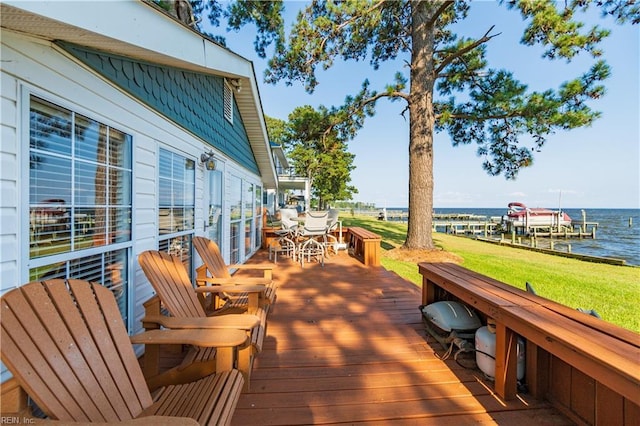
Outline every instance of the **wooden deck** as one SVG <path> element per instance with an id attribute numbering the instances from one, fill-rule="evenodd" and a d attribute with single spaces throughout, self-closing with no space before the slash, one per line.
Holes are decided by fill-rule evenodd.
<path id="1" fill-rule="evenodd" d="M 452 360 L 442 361 L 435 355 L 444 352 L 438 343 L 427 336 L 423 328 L 418 307 L 421 301 L 421 290 L 413 284 L 382 268 L 367 267 L 342 251 L 338 256 L 329 258 L 324 267 L 314 263 L 303 268 L 285 258 L 279 258 L 274 277 L 278 284 L 278 299 L 269 317 L 263 352 L 257 356 L 251 380 L 251 390 L 242 394 L 233 419 L 233 425 L 296 425 L 319 424 L 420 425 L 500 424 L 521 426 L 546 424 L 564 425 L 573 423 L 548 404 L 520 395 L 516 400 L 505 403 L 494 395 L 491 382 L 486 381 L 479 370 L 468 369 Z M 268 262 L 265 250 L 253 257 L 251 262 Z"/>

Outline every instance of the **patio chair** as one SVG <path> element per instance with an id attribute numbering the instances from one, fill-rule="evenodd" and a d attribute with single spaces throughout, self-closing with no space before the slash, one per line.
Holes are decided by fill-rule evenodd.
<path id="1" fill-rule="evenodd" d="M 333 231 L 335 231 L 339 225 L 338 221 L 339 217 L 339 209 L 328 209 L 327 230 L 327 236 L 326 234 L 327 241 L 325 245 L 325 251 L 327 256 L 331 250 L 336 254 L 338 253 L 338 239 L 333 235 Z"/>
<path id="2" fill-rule="evenodd" d="M 242 389 L 244 379 L 238 370 L 228 368 L 194 382 L 162 388 L 152 396 L 146 384 L 132 344 L 181 343 L 219 346 L 230 353 L 246 340 L 246 334 L 238 330 L 224 330 L 214 333 L 204 330 L 156 330 L 129 337 L 126 330 L 115 298 L 110 290 L 100 284 L 79 280 L 56 279 L 44 282 L 33 282 L 11 290 L 1 297 L 1 316 L 0 352 L 2 360 L 18 382 L 46 416 L 63 424 L 74 422 L 98 422 L 110 424 L 123 421 L 134 424 L 136 418 L 143 424 L 161 423 L 168 424 L 229 424 Z M 164 416 L 175 416 L 170 421 Z"/>
<path id="3" fill-rule="evenodd" d="M 322 212 L 306 212 L 304 224 L 297 233 L 299 239 L 298 250 L 298 257 L 303 268 L 304 266 L 305 256 L 308 262 L 313 258 L 323 265 L 326 253 L 328 226 L 328 211 Z"/>
<path id="4" fill-rule="evenodd" d="M 299 223 L 292 218 L 298 218 L 298 213 L 296 209 L 282 208 L 280 211 L 281 222 L 283 229 L 290 230 L 294 230 L 298 227 Z"/>
<path id="5" fill-rule="evenodd" d="M 281 222 L 281 229 L 275 232 L 277 238 L 270 242 L 268 249 L 269 260 L 274 260 L 274 263 L 277 263 L 277 255 L 280 253 L 290 256 L 295 262 L 296 258 L 296 232 L 299 222 L 292 219 L 298 216 L 296 209 L 286 209 L 286 208 L 279 211 Z"/>
<path id="6" fill-rule="evenodd" d="M 185 266 L 180 259 L 165 252 L 150 250 L 140 254 L 138 260 L 143 271 L 170 315 L 170 318 L 159 316 L 143 318 L 143 323 L 156 323 L 164 327 L 175 329 L 193 328 L 197 327 L 214 329 L 221 328 L 243 328 L 250 337 L 249 343 L 238 352 L 237 368 L 244 374 L 246 387 L 250 387 L 250 376 L 254 358 L 262 349 L 266 326 L 266 311 L 258 304 L 259 295 L 264 293 L 264 286 L 250 286 L 246 285 L 203 287 L 194 288 Z M 237 292 L 249 295 L 250 303 L 242 309 L 222 309 L 207 311 L 196 294 L 221 291 Z M 210 365 L 216 355 L 205 348 L 196 348 L 186 358 Z M 231 319 L 218 317 L 233 315 Z"/>
<path id="7" fill-rule="evenodd" d="M 223 286 L 228 289 L 231 286 L 240 284 L 243 285 L 256 285 L 265 286 L 264 297 L 260 302 L 268 312 L 269 305 L 275 302 L 277 286 L 273 280 L 273 265 L 237 264 L 226 265 L 221 253 L 218 245 L 214 241 L 204 237 L 196 236 L 192 238 L 194 246 L 204 264 L 204 268 L 198 268 L 198 272 L 196 283 L 199 286 Z M 231 305 L 240 306 L 247 303 L 246 295 L 235 292 L 231 294 L 227 292 L 222 291 L 213 293 L 217 299 L 222 298 Z M 262 271 L 262 277 L 231 276 L 230 271 L 234 269 L 239 270 L 251 270 Z"/>

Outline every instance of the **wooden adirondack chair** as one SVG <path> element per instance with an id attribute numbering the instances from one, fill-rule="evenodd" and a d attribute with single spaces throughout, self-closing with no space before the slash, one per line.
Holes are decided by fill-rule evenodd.
<path id="1" fill-rule="evenodd" d="M 232 286 L 228 291 L 249 294 L 250 303 L 242 315 L 232 315 L 238 311 L 224 309 L 207 313 L 196 293 L 222 292 L 228 286 L 194 288 L 183 263 L 180 259 L 162 251 L 149 250 L 140 254 L 138 260 L 141 267 L 171 317 L 156 315 L 143 318 L 143 324 L 155 323 L 164 327 L 175 329 L 186 328 L 244 328 L 250 336 L 249 344 L 240 350 L 237 367 L 244 375 L 246 389 L 250 387 L 250 375 L 254 357 L 261 351 L 266 329 L 266 311 L 259 305 L 259 297 L 264 291 L 264 286 Z M 209 362 L 214 359 L 215 354 L 205 348 L 196 348 L 187 356 L 187 360 L 196 360 L 198 365 Z M 183 365 L 190 364 L 186 361 Z"/>
<path id="2" fill-rule="evenodd" d="M 113 294 L 102 285 L 80 280 L 59 280 L 33 282 L 10 291 L 1 298 L 0 327 L 0 352 L 2 360 L 22 387 L 49 418 L 65 422 L 95 422 L 110 423 L 135 419 L 132 424 L 153 424 L 159 420 L 166 424 L 166 420 L 147 416 L 176 416 L 170 423 L 185 424 L 194 420 L 201 424 L 229 424 L 245 381 L 239 371 L 230 368 L 190 383 L 162 388 L 152 396 L 146 385 L 141 369 L 132 347 L 132 343 L 149 344 L 162 343 L 175 344 L 181 342 L 206 346 L 222 345 L 230 353 L 247 339 L 242 330 L 221 330 L 213 334 L 208 330 L 155 330 L 129 338 Z"/>
<path id="3" fill-rule="evenodd" d="M 270 264 L 260 265 L 250 264 L 252 265 L 238 264 L 226 265 L 218 246 L 214 241 L 200 236 L 194 236 L 193 243 L 195 248 L 204 263 L 203 267 L 198 268 L 198 274 L 196 280 L 197 285 L 201 286 L 212 285 L 226 286 L 233 285 L 261 285 L 265 286 L 264 300 L 263 305 L 268 309 L 271 304 L 275 302 L 277 286 L 273 280 L 273 266 Z M 230 271 L 234 269 L 253 270 L 263 271 L 263 277 L 258 277 L 232 276 Z M 241 306 L 247 303 L 246 295 L 239 295 L 226 295 L 226 302 L 236 306 Z M 220 305 L 214 300 L 213 304 L 216 308 Z"/>

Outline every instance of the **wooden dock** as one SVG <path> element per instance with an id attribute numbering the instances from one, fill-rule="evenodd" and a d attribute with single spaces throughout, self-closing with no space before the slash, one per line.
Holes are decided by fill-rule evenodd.
<path id="1" fill-rule="evenodd" d="M 559 228 L 550 226 L 522 227 L 517 227 L 513 229 L 508 229 L 502 223 L 502 217 L 481 215 L 466 213 L 434 213 L 432 223 L 433 231 L 457 235 L 487 237 L 505 235 L 500 238 L 509 238 L 510 234 L 532 236 L 539 238 L 560 238 L 569 239 L 576 238 L 581 239 L 596 238 L 596 231 L 599 226 L 598 222 L 587 221 L 585 214 L 581 220 L 573 220 L 570 226 L 564 226 Z M 386 220 L 404 222 L 408 221 L 408 212 L 390 209 L 386 211 Z M 377 217 L 382 210 L 358 211 L 358 214 Z"/>
<path id="2" fill-rule="evenodd" d="M 421 289 L 382 267 L 367 267 L 342 250 L 339 255 L 330 257 L 323 267 L 315 263 L 302 267 L 281 256 L 273 275 L 279 284 L 277 301 L 269 317 L 264 349 L 257 357 L 252 376 L 250 390 L 242 394 L 233 418 L 232 425 L 302 425 L 333 424 L 402 425 L 517 424 L 521 426 L 546 424 L 567 425 L 574 424 L 548 403 L 532 399 L 525 393 L 506 403 L 496 396 L 492 387 L 479 370 L 466 368 L 452 360 L 442 361 L 437 357 L 445 352 L 423 329 L 420 312 Z M 261 250 L 250 262 L 268 262 L 266 250 Z M 171 352 L 166 352 L 165 362 L 170 361 Z"/>

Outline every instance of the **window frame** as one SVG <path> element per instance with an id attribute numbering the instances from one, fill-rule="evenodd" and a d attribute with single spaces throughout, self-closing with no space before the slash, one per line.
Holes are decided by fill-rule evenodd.
<path id="1" fill-rule="evenodd" d="M 124 299 L 121 311 L 128 331 L 134 329 L 134 303 L 133 292 L 135 285 L 133 258 L 135 239 L 135 151 L 136 135 L 134 131 L 119 123 L 115 123 L 104 114 L 88 110 L 77 104 L 21 83 L 18 109 L 20 113 L 17 128 L 21 147 L 20 174 L 21 183 L 17 203 L 22 218 L 20 227 L 21 233 L 25 238 L 20 238 L 20 250 L 23 261 L 18 265 L 21 282 L 29 282 L 36 269 L 58 264 L 65 277 L 74 266 L 82 265 L 82 260 L 100 257 L 100 276 L 104 278 L 114 257 L 120 254 L 124 254 L 121 275 L 126 277 L 120 288 L 124 289 Z M 69 111 L 74 118 L 71 123 L 72 133 L 70 137 L 71 151 L 68 157 L 72 164 L 83 159 L 81 155 L 75 155 L 74 150 L 76 125 L 75 116 L 86 118 L 106 127 L 108 135 L 114 130 L 123 134 L 128 140 L 128 167 L 123 167 L 129 178 L 123 187 L 125 196 L 128 189 L 128 202 L 125 206 L 131 211 L 128 220 L 128 240 L 116 239 L 100 245 L 85 247 L 76 247 L 69 250 L 31 258 L 32 237 L 30 212 L 33 206 L 41 203 L 31 204 L 31 122 L 32 100 L 48 104 L 54 109 Z M 65 204 L 66 209 L 77 209 L 88 208 L 83 203 L 74 203 L 75 194 L 69 204 Z M 73 195 L 79 188 L 76 184 L 76 176 L 72 173 L 70 190 Z M 78 229 L 70 219 L 71 225 L 68 232 L 72 235 Z"/>
<path id="2" fill-rule="evenodd" d="M 244 221 L 243 202 L 242 197 L 243 193 L 242 189 L 244 180 L 239 176 L 235 174 L 230 174 L 228 185 L 228 203 L 229 213 L 228 232 L 229 238 L 228 243 L 229 263 L 236 264 L 242 262 L 244 258 L 242 242 L 243 234 L 242 229 L 242 225 Z M 237 209 L 237 213 L 234 214 L 234 209 Z"/>
<path id="3" fill-rule="evenodd" d="M 166 251 L 173 255 L 179 255 L 184 264 L 191 278 L 193 278 L 195 273 L 194 258 L 194 253 L 192 239 L 195 234 L 196 226 L 195 220 L 196 216 L 196 183 L 197 181 L 196 160 L 192 157 L 183 152 L 176 150 L 169 144 L 158 143 L 157 160 L 157 171 L 156 175 L 157 179 L 157 227 L 156 231 L 157 239 L 157 248 L 162 251 Z M 185 170 L 192 170 L 192 182 L 190 184 L 192 191 L 190 198 L 193 203 L 189 205 L 192 213 L 190 222 L 191 228 L 187 227 L 169 232 L 161 233 L 162 225 L 162 210 L 168 208 L 173 211 L 178 207 L 187 208 L 186 204 L 178 204 L 172 203 L 166 206 L 162 204 L 161 185 L 161 180 L 168 178 L 162 176 L 163 169 L 161 164 L 161 160 L 163 151 L 171 156 L 171 164 L 173 165 L 176 159 L 185 161 Z M 172 172 L 171 182 L 178 182 L 178 179 L 173 178 L 174 174 Z M 186 248 L 181 245 L 186 241 L 188 243 Z M 182 181 L 183 189 L 186 182 L 184 178 Z M 192 169 L 187 168 L 188 163 L 192 165 Z M 182 240 L 178 246 L 178 239 Z M 183 217 L 183 225 L 186 223 Z M 168 241 L 165 248 L 163 245 Z"/>

